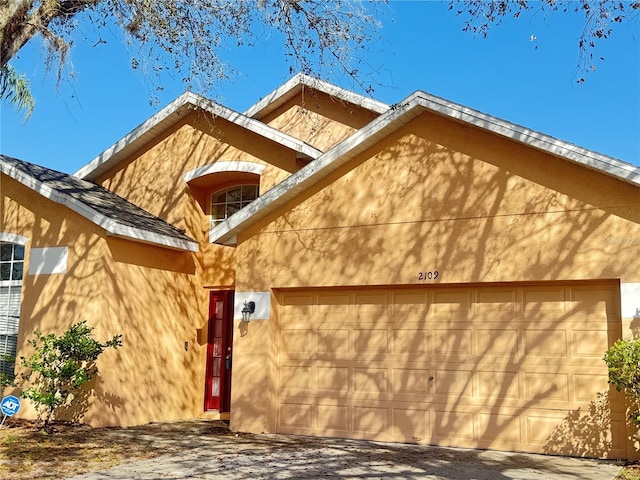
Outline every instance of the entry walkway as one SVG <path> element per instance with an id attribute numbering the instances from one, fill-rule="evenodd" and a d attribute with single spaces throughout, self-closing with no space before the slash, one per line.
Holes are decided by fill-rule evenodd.
<path id="1" fill-rule="evenodd" d="M 360 479 L 411 480 L 612 480 L 620 470 L 620 463 L 614 462 L 539 455 L 431 447 L 364 441 L 281 435 L 216 434 L 205 428 L 197 428 L 198 422 L 191 422 L 190 428 L 169 430 L 150 434 L 139 428 L 114 431 L 114 435 L 139 435 L 148 440 L 169 446 L 181 445 L 180 452 L 118 466 L 108 470 L 72 477 L 77 480 L 225 479 L 242 480 L 267 479 L 300 480 L 330 478 L 334 480 Z"/>

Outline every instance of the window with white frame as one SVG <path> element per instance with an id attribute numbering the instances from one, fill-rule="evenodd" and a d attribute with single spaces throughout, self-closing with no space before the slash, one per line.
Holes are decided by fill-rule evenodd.
<path id="1" fill-rule="evenodd" d="M 259 193 L 259 185 L 255 184 L 246 184 L 227 187 L 212 194 L 210 208 L 211 228 L 222 222 L 258 197 Z"/>
<path id="2" fill-rule="evenodd" d="M 0 374 L 14 376 L 14 368 L 17 345 L 17 338 L 19 325 L 22 281 L 24 266 L 24 246 L 8 242 L 0 242 Z"/>

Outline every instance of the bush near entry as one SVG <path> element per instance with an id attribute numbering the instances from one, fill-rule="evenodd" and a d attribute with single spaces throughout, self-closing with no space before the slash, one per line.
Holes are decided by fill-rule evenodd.
<path id="1" fill-rule="evenodd" d="M 88 381 L 98 373 L 96 361 L 106 348 L 117 348 L 122 345 L 121 339 L 122 335 L 115 335 L 112 339 L 102 343 L 92 337 L 93 327 L 88 326 L 86 320 L 72 325 L 60 336 L 52 333 L 45 335 L 38 329 L 34 332 L 35 338 L 27 341 L 35 350 L 29 358 L 21 357 L 21 364 L 29 370 L 22 377 L 22 382 L 30 386 L 22 391 L 22 396 L 34 402 L 39 414 L 39 419 L 44 420 L 44 427 L 46 431 L 50 421 L 59 407 L 72 405 L 75 396 Z"/>

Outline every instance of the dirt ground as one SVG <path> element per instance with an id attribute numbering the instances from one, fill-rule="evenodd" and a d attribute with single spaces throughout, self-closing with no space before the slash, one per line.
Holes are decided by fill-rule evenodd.
<path id="1" fill-rule="evenodd" d="M 50 479 L 62 479 L 88 472 L 103 470 L 122 463 L 152 458 L 169 453 L 179 452 L 189 446 L 170 440 L 190 434 L 199 435 L 230 435 L 227 426 L 222 422 L 188 422 L 160 423 L 128 428 L 93 428 L 83 424 L 53 423 L 53 432 L 47 433 L 30 422 L 8 419 L 0 432 L 0 479 L 15 480 Z"/>
<path id="2" fill-rule="evenodd" d="M 0 429 L 0 479 L 15 480 L 78 478 L 83 480 L 178 479 L 252 480 L 259 479 L 307 480 L 330 477 L 345 480 L 357 479 L 484 480 L 613 480 L 620 471 L 622 463 L 551 456 L 435 447 L 301 436 L 231 433 L 222 421 L 193 420 L 168 423 L 154 423 L 137 427 L 96 429 L 79 424 L 55 424 L 55 432 L 45 433 L 26 422 L 9 421 L 8 428 Z M 620 476 L 619 480 L 639 480 L 633 476 Z"/>

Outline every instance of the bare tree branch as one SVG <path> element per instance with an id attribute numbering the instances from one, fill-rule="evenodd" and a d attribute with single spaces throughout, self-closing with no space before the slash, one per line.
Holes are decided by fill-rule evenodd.
<path id="1" fill-rule="evenodd" d="M 206 92 L 213 84 L 227 76 L 229 68 L 221 58 L 220 54 L 230 41 L 238 45 L 250 44 L 265 30 L 273 29 L 282 33 L 288 58 L 293 69 L 316 74 L 330 62 L 357 80 L 358 70 L 349 65 L 359 62 L 352 49 L 361 48 L 376 30 L 378 24 L 365 11 L 362 0 L 49 0 L 12 1 L 0 0 L 0 68 L 10 61 L 28 41 L 36 37 L 42 38 L 49 58 L 58 61 L 58 72 L 62 71 L 69 45 L 78 38 L 77 26 L 85 20 L 98 29 L 118 26 L 130 43 L 132 68 L 144 65 L 157 74 L 168 71 L 180 76 L 188 88 Z"/>
<path id="2" fill-rule="evenodd" d="M 505 18 L 518 18 L 529 12 L 548 14 L 556 13 L 565 15 L 570 14 L 583 16 L 583 30 L 578 32 L 577 45 L 579 53 L 578 69 L 585 71 L 595 71 L 595 60 L 602 58 L 597 55 L 597 47 L 600 41 L 609 38 L 613 32 L 615 24 L 631 21 L 638 21 L 638 15 L 640 11 L 640 1 L 604 0 L 542 0 L 538 1 L 520 0 L 450 0 L 449 9 L 454 11 L 464 22 L 463 30 L 486 37 L 492 27 L 500 25 Z M 581 77 L 578 82 L 585 81 Z"/>

